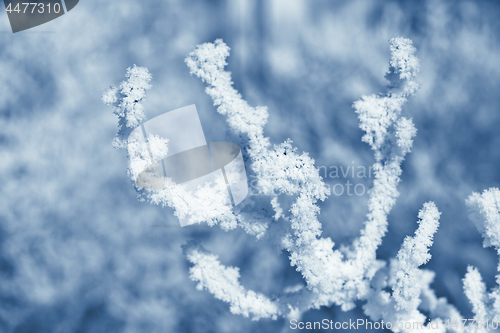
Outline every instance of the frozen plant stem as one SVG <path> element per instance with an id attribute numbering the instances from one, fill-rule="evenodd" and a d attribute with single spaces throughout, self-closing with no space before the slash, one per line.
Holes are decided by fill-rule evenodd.
<path id="1" fill-rule="evenodd" d="M 470 196 L 466 202 L 470 213 L 470 218 L 484 238 L 483 247 L 493 246 L 497 251 L 497 253 L 500 257 L 500 190 L 497 188 L 491 188 L 480 194 L 475 192 Z M 497 286 L 488 294 L 486 292 L 486 287 L 479 272 L 475 267 L 469 266 L 467 273 L 463 281 L 465 293 L 472 305 L 476 320 L 484 322 L 488 320 L 489 322 L 500 320 L 500 263 L 497 268 L 499 273 L 496 277 Z"/>
<path id="2" fill-rule="evenodd" d="M 387 230 L 387 218 L 399 195 L 397 188 L 400 179 L 402 162 L 411 149 L 416 132 L 412 120 L 401 116 L 402 105 L 419 90 L 415 79 L 419 69 L 419 62 L 415 54 L 416 50 L 409 39 L 398 37 L 390 40 L 391 57 L 386 78 L 389 82 L 386 94 L 364 96 L 353 104 L 364 133 L 362 140 L 371 146 L 375 156 L 373 188 L 369 191 L 368 214 L 359 238 L 343 250 L 334 249 L 334 244 L 330 237 L 322 237 L 322 227 L 316 216 L 321 212 L 316 202 L 325 200 L 330 193 L 308 153 L 298 153 L 291 140 L 272 146 L 263 131 L 268 117 L 267 107 L 251 107 L 233 87 L 230 73 L 224 70 L 230 49 L 222 40 L 198 45 L 185 60 L 191 72 L 207 84 L 206 92 L 213 100 L 218 112 L 226 117 L 230 128 L 241 137 L 246 136 L 244 151 L 249 158 L 250 167 L 256 178 L 256 189 L 262 194 L 232 210 L 215 209 L 205 202 L 210 193 L 194 198 L 170 189 L 150 191 L 137 188 L 141 199 L 173 208 L 177 216 L 183 216 L 189 212 L 196 217 L 196 222 L 205 222 L 210 226 L 218 225 L 226 231 L 241 227 L 249 234 L 288 252 L 291 265 L 301 272 L 306 287 L 282 292 L 272 298 L 245 288 L 239 283 L 239 270 L 235 267 L 226 267 L 220 263 L 217 256 L 208 252 L 200 245 L 190 243 L 184 247 L 184 252 L 191 265 L 190 278 L 198 283 L 197 288 L 207 290 L 217 298 L 230 304 L 230 311 L 256 320 L 281 316 L 298 319 L 304 311 L 323 306 L 339 305 L 344 311 L 352 309 L 357 301 L 363 301 L 363 311 L 372 320 L 390 322 L 406 321 L 423 323 L 417 330 L 430 328 L 429 320 L 440 323 L 439 332 L 451 331 L 462 332 L 462 327 L 448 324 L 463 319 L 455 307 L 449 304 L 445 298 L 437 298 L 430 286 L 434 278 L 434 273 L 419 267 L 430 260 L 429 250 L 439 225 L 440 213 L 433 202 L 425 203 L 419 213 L 419 225 L 414 237 L 406 237 L 396 258 L 385 261 L 376 259 L 376 252 Z M 103 102 L 114 107 L 114 112 L 119 118 L 119 132 L 114 145 L 118 148 L 126 148 L 128 143 L 123 140 L 144 118 L 142 103 L 151 78 L 147 69 L 135 66 L 128 69 L 125 81 L 118 88 L 112 87 L 103 95 Z M 485 239 L 484 246 L 494 246 L 500 254 L 500 190 L 490 189 L 481 195 L 474 193 L 467 201 L 472 219 Z M 465 293 L 470 300 L 477 320 L 490 320 L 500 316 L 500 289 L 498 285 L 488 296 L 479 272 L 470 266 L 464 280 Z M 151 156 L 141 155 L 144 150 L 133 142 L 128 142 L 129 172 L 134 180 L 137 172 L 155 156 L 166 155 L 168 141 L 161 138 L 149 138 Z M 277 197 L 283 195 L 296 197 L 288 213 L 281 207 Z M 394 332 L 409 332 L 415 330 L 392 326 Z M 500 273 L 496 280 L 500 284 Z"/>

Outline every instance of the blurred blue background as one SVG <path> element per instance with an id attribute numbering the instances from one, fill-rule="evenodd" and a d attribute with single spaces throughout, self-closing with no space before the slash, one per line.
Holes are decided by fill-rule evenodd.
<path id="1" fill-rule="evenodd" d="M 384 93 L 390 53 L 388 39 L 398 36 L 412 39 L 421 63 L 420 92 L 404 106 L 403 115 L 413 118 L 418 131 L 413 150 L 404 163 L 399 199 L 389 218 L 389 231 L 377 256 L 383 260 L 395 256 L 405 236 L 415 232 L 418 211 L 425 201 L 435 201 L 442 215 L 428 268 L 437 272 L 433 289 L 458 307 L 464 317 L 472 318 L 471 308 L 463 293 L 461 281 L 469 264 L 478 267 L 489 289 L 495 285 L 497 258 L 492 248 L 483 249 L 481 237 L 468 218 L 464 200 L 474 191 L 500 186 L 500 34 L 500 1 L 267 0 L 184 1 L 134 0 L 108 1 L 84 0 L 68 14 L 36 28 L 12 35 L 5 10 L 0 12 L 0 298 L 0 332 L 288 332 L 289 325 L 284 319 L 255 321 L 229 313 L 229 305 L 215 299 L 206 291 L 198 291 L 188 276 L 188 265 L 180 246 L 190 239 L 199 239 L 206 248 L 220 256 L 221 263 L 240 267 L 242 285 L 270 296 L 303 280 L 290 264 L 285 253 L 273 255 L 268 245 L 238 230 L 226 233 L 217 228 L 200 227 L 180 228 L 171 210 L 139 202 L 126 173 L 126 152 L 113 150 L 111 143 L 117 129 L 117 118 L 99 99 L 110 85 L 122 82 L 127 66 L 146 66 L 154 77 L 145 104 L 148 118 L 195 103 L 208 141 L 233 141 L 223 116 L 217 114 L 199 79 L 190 76 L 183 59 L 197 44 L 221 38 L 232 48 L 228 67 L 238 90 L 251 105 L 268 105 L 270 115 L 266 133 L 275 144 L 291 138 L 300 151 L 307 151 L 319 166 L 368 167 L 375 161 L 369 147 L 361 141 L 362 133 L 351 105 L 364 94 Z M 324 232 L 340 246 L 357 237 L 365 219 L 367 195 L 348 195 L 344 192 L 321 203 Z M 302 320 L 365 318 L 360 308 L 344 313 L 337 307 L 308 311 Z M 360 183 L 368 189 L 373 179 L 341 176 L 324 179 L 329 184 Z"/>

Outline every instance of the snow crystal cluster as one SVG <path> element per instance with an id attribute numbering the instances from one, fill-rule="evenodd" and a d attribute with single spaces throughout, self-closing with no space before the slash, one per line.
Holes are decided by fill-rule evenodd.
<path id="1" fill-rule="evenodd" d="M 396 257 L 387 261 L 377 260 L 376 253 L 388 228 L 387 218 L 399 195 L 397 188 L 400 179 L 402 162 L 411 149 L 416 130 L 411 120 L 401 116 L 402 105 L 419 89 L 416 77 L 420 67 L 411 40 L 398 37 L 390 40 L 391 57 L 389 71 L 386 75 L 389 83 L 386 94 L 364 96 L 353 104 L 364 134 L 362 140 L 371 146 L 375 156 L 373 188 L 369 192 L 368 213 L 359 237 L 350 245 L 337 248 L 331 238 L 322 236 L 322 226 L 316 217 L 319 213 L 318 200 L 325 200 L 330 193 L 308 153 L 298 153 L 291 140 L 275 145 L 263 134 L 268 115 L 267 107 L 251 107 L 234 88 L 230 73 L 224 70 L 230 48 L 221 40 L 200 45 L 185 59 L 190 72 L 207 84 L 206 92 L 213 100 L 218 112 L 226 117 L 230 128 L 241 137 L 251 172 L 255 175 L 260 196 L 249 199 L 231 210 L 202 204 L 211 194 L 195 198 L 184 197 L 182 193 L 168 188 L 157 191 L 138 189 L 142 198 L 154 204 L 168 205 L 176 211 L 177 216 L 183 216 L 196 207 L 204 207 L 198 219 L 212 226 L 218 225 L 226 231 L 240 227 L 258 239 L 275 244 L 278 250 L 287 251 L 290 262 L 303 276 L 306 288 L 282 291 L 279 295 L 267 296 L 247 289 L 239 283 L 239 268 L 224 266 L 215 254 L 210 253 L 199 244 L 189 242 L 183 250 L 191 265 L 190 278 L 198 283 L 198 289 L 206 289 L 216 298 L 229 303 L 229 311 L 256 320 L 281 316 L 298 319 L 305 310 L 338 304 L 345 311 L 352 309 L 361 301 L 365 313 L 372 321 L 425 323 L 420 329 L 428 329 L 431 321 L 440 323 L 438 332 L 463 331 L 462 325 L 450 325 L 463 319 L 457 309 L 444 298 L 438 298 L 430 287 L 435 273 L 419 267 L 430 260 L 429 249 L 439 225 L 440 212 L 433 202 L 424 203 L 418 215 L 418 227 L 413 237 L 406 237 Z M 119 131 L 114 147 L 126 148 L 126 135 L 144 119 L 144 108 L 141 103 L 152 78 L 147 69 L 134 66 L 127 70 L 127 80 L 117 88 L 113 87 L 102 96 L 105 103 L 114 107 L 114 112 L 119 118 Z M 473 193 L 467 201 L 470 217 L 484 237 L 484 246 L 495 246 L 500 256 L 500 190 L 490 189 L 481 194 Z M 488 294 L 477 269 L 470 267 L 463 281 L 465 293 L 471 302 L 476 321 L 484 323 L 500 317 L 500 287 L 496 287 Z M 148 138 L 151 148 L 147 157 L 142 148 L 128 144 L 131 178 L 150 160 L 157 160 L 166 154 L 168 143 L 160 138 Z M 289 209 L 282 207 L 279 196 L 288 196 L 294 199 Z M 414 329 L 394 327 L 393 332 L 409 332 Z M 500 272 L 496 280 L 500 286 Z"/>

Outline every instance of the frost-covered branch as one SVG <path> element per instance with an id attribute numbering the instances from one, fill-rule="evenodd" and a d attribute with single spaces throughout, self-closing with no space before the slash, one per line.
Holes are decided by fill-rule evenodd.
<path id="1" fill-rule="evenodd" d="M 393 296 L 397 304 L 396 310 L 405 310 L 416 309 L 420 302 L 419 298 L 421 290 L 418 271 L 418 267 L 426 263 L 430 260 L 431 256 L 428 251 L 433 242 L 433 237 L 438 228 L 440 213 L 434 203 L 430 202 L 424 205 L 418 216 L 420 220 L 418 221 L 419 227 L 415 233 L 414 237 L 406 237 L 402 246 L 397 256 L 397 260 L 395 264 L 395 274 L 396 282 L 393 288 Z"/>
<path id="2" fill-rule="evenodd" d="M 387 230 L 387 216 L 399 195 L 396 187 L 400 181 L 401 169 L 401 164 L 412 145 L 412 138 L 416 135 L 416 130 L 411 120 L 400 116 L 402 105 L 407 101 L 406 96 L 411 95 L 415 92 L 418 86 L 414 79 L 419 69 L 419 63 L 414 54 L 416 50 L 410 40 L 402 38 L 394 38 L 390 40 L 392 56 L 388 76 L 394 81 L 398 81 L 397 87 L 404 87 L 400 93 L 394 92 L 392 83 L 386 96 L 364 96 L 353 105 L 360 121 L 360 128 L 366 132 L 362 139 L 374 149 L 376 162 L 373 167 L 375 174 L 374 186 L 370 192 L 370 197 L 368 205 L 368 218 L 356 248 L 356 265 L 364 272 L 376 259 L 376 250 L 380 245 Z"/>
<path id="3" fill-rule="evenodd" d="M 291 216 L 283 218 L 290 223 L 290 232 L 282 236 L 282 244 L 290 254 L 290 261 L 303 275 L 309 289 L 319 295 L 310 306 L 328 305 L 333 302 L 342 306 L 344 310 L 352 308 L 356 299 L 362 299 L 369 291 L 369 280 L 381 265 L 376 259 L 376 251 L 387 228 L 387 216 L 398 195 L 396 188 L 401 171 L 400 166 L 405 154 L 410 150 L 416 131 L 411 121 L 399 116 L 401 108 L 407 97 L 415 92 L 417 85 L 413 80 L 418 70 L 418 60 L 414 55 L 415 50 L 408 39 L 396 38 L 391 41 L 392 60 L 389 75 L 392 79 L 390 90 L 384 98 L 373 95 L 356 102 L 354 106 L 361 122 L 361 128 L 367 132 L 363 139 L 370 144 L 375 151 L 376 161 L 375 185 L 371 192 L 368 221 L 348 260 L 344 260 L 344 254 L 333 248 L 334 244 L 330 238 L 320 238 L 322 231 L 317 216 L 319 209 L 316 204 L 317 200 L 324 200 L 329 193 L 314 165 L 314 161 L 305 153 L 298 155 L 289 140 L 271 150 L 268 138 L 264 137 L 263 128 L 267 120 L 267 109 L 263 107 L 252 108 L 232 86 L 230 73 L 223 70 L 230 50 L 221 40 L 200 45 L 185 59 L 190 71 L 209 85 L 206 90 L 218 107 L 218 112 L 227 116 L 229 125 L 237 133 L 247 134 L 249 141 L 247 152 L 251 159 L 251 167 L 257 176 L 259 191 L 269 195 L 276 193 L 298 196 L 290 209 Z M 271 202 L 278 216 L 282 213 L 276 198 L 272 197 Z"/>
<path id="4" fill-rule="evenodd" d="M 484 239 L 483 246 L 488 247 L 493 246 L 497 251 L 497 253 L 500 257 L 500 190 L 497 188 L 491 188 L 480 194 L 475 192 L 470 196 L 466 202 L 470 212 L 469 217 L 482 235 Z M 465 293 L 472 305 L 476 320 L 499 320 L 500 316 L 500 274 L 496 276 L 497 286 L 488 294 L 487 294 L 485 285 L 478 270 L 470 266 L 463 281 Z M 500 262 L 497 269 L 500 273 Z"/>
<path id="5" fill-rule="evenodd" d="M 162 169 L 160 162 L 168 153 L 168 139 L 149 134 L 145 141 L 140 137 L 129 137 L 133 130 L 140 125 L 145 118 L 145 111 L 142 103 L 146 97 L 146 91 L 152 87 L 149 83 L 152 77 L 146 68 L 134 66 L 127 69 L 126 78 L 118 87 L 113 86 L 103 94 L 102 101 L 107 105 L 113 107 L 113 111 L 118 117 L 118 133 L 113 143 L 114 148 L 127 148 L 129 163 L 128 173 L 134 183 L 142 171 L 148 170 L 154 173 L 157 169 Z M 167 179 L 165 188 L 156 190 L 144 189 L 136 185 L 140 200 L 157 205 L 168 206 L 175 210 L 175 215 L 181 219 L 185 218 L 191 223 L 205 222 L 210 226 L 218 225 L 225 230 L 230 230 L 240 226 L 248 233 L 260 238 L 264 235 L 271 220 L 267 215 L 238 213 L 222 200 L 211 200 L 212 198 L 224 196 L 228 190 L 225 184 L 215 184 L 211 187 L 207 186 L 194 193 L 185 189 L 181 186 L 175 186 Z"/>
<path id="6" fill-rule="evenodd" d="M 144 111 L 144 107 L 142 103 L 145 99 L 147 90 L 151 89 L 150 81 L 152 77 L 146 68 L 134 66 L 128 68 L 126 74 L 127 81 L 123 81 L 118 87 L 113 86 L 105 92 L 102 98 L 103 103 L 114 108 L 113 113 L 119 117 L 118 133 L 113 143 L 114 148 L 126 148 L 128 137 L 132 130 L 138 126 L 145 117 Z"/>
<path id="7" fill-rule="evenodd" d="M 479 272 L 476 268 L 470 266 L 467 268 L 467 272 L 463 280 L 465 294 L 469 300 L 472 306 L 472 312 L 475 314 L 474 319 L 477 320 L 486 321 L 490 316 L 489 312 L 487 308 L 489 301 L 486 291 L 486 287 Z"/>
<path id="8" fill-rule="evenodd" d="M 373 167 L 375 174 L 374 186 L 369 193 L 368 213 L 364 228 L 359 239 L 354 242 L 352 249 L 345 254 L 348 260 L 343 261 L 343 255 L 337 251 L 331 252 L 323 258 L 329 258 L 328 267 L 341 267 L 336 274 L 327 269 L 327 275 L 315 272 L 311 275 L 318 276 L 326 287 L 319 293 L 330 294 L 328 298 L 322 297 L 323 302 L 318 304 L 327 305 L 331 302 L 341 305 L 344 310 L 352 308 L 356 299 L 363 299 L 369 294 L 369 281 L 382 264 L 376 258 L 376 251 L 382 242 L 383 237 L 387 231 L 387 216 L 395 203 L 398 196 L 397 186 L 400 180 L 401 165 L 406 154 L 410 151 L 416 131 L 411 120 L 400 116 L 402 106 L 407 100 L 407 96 L 414 94 L 418 86 L 414 79 L 419 69 L 418 59 L 414 55 L 416 50 L 411 45 L 411 41 L 403 38 L 395 38 L 390 40 L 392 56 L 390 63 L 390 72 L 386 75 L 399 84 L 390 83 L 389 90 L 385 96 L 372 95 L 363 97 L 353 105 L 360 121 L 360 128 L 366 132 L 362 140 L 370 145 L 374 151 L 376 162 Z M 310 266 L 315 258 L 307 258 Z"/>
<path id="9" fill-rule="evenodd" d="M 434 203 L 430 202 L 424 204 L 418 215 L 419 219 L 419 225 L 414 237 L 406 237 L 396 258 L 390 261 L 390 266 L 379 270 L 371 282 L 371 287 L 367 301 L 363 308 L 365 313 L 373 320 L 383 320 L 387 322 L 416 322 L 423 323 L 422 329 L 430 328 L 428 319 L 421 311 L 429 312 L 431 318 L 441 326 L 440 332 L 446 332 L 442 324 L 444 320 L 455 320 L 460 321 L 461 317 L 456 308 L 448 304 L 445 298 L 438 299 L 430 286 L 434 278 L 434 272 L 418 268 L 429 261 L 431 257 L 428 251 L 433 242 L 433 237 L 438 228 L 440 213 Z M 394 332 L 402 331 L 407 332 L 412 331 L 407 329 L 399 330 L 395 327 Z M 392 294 L 386 289 L 392 289 Z M 432 331 L 437 331 L 434 327 Z"/>
<path id="10" fill-rule="evenodd" d="M 231 312 L 258 320 L 262 318 L 297 317 L 309 309 L 336 304 L 344 310 L 352 309 L 358 301 L 364 301 L 363 311 L 371 320 L 428 322 L 431 318 L 440 323 L 462 319 L 458 311 L 443 298 L 438 298 L 430 286 L 435 274 L 419 267 L 430 260 L 429 250 L 438 227 L 440 214 L 433 202 L 425 203 L 419 214 L 418 228 L 413 237 L 407 237 L 396 257 L 388 262 L 378 260 L 376 254 L 388 227 L 387 218 L 399 195 L 397 188 L 400 179 L 402 162 L 411 149 L 416 130 L 411 120 L 401 116 L 402 105 L 419 89 L 415 79 L 420 67 L 411 40 L 397 37 L 390 40 L 391 57 L 386 77 L 389 82 L 387 94 L 364 96 L 353 104 L 364 132 L 363 141 L 369 144 L 374 152 L 374 184 L 369 194 L 367 219 L 359 237 L 348 247 L 334 249 L 334 242 L 328 237 L 322 237 L 322 227 L 317 217 L 320 212 L 317 201 L 326 199 L 330 193 L 309 154 L 297 152 L 290 139 L 274 146 L 263 132 L 269 114 L 266 107 L 251 107 L 234 88 L 230 73 L 224 70 L 230 48 L 221 40 L 200 45 L 185 58 L 190 72 L 201 78 L 219 113 L 226 116 L 228 124 L 245 145 L 242 150 L 247 157 L 256 180 L 254 185 L 261 195 L 250 198 L 235 208 L 209 200 L 226 190 L 224 182 L 213 187 L 199 187 L 196 193 L 189 193 L 181 187 L 171 187 L 168 179 L 163 190 L 139 190 L 141 198 L 155 204 L 173 207 L 178 218 L 189 218 L 196 222 L 204 221 L 210 226 L 218 225 L 226 231 L 240 226 L 249 234 L 287 251 L 291 263 L 304 277 L 306 288 L 298 287 L 276 292 L 273 299 L 244 288 L 239 282 L 239 268 L 223 266 L 216 257 L 199 246 L 187 245 L 184 252 L 191 263 L 190 278 L 198 283 L 198 289 L 206 289 L 216 298 L 229 303 Z M 127 70 L 127 80 L 117 88 L 113 87 L 103 96 L 103 102 L 112 106 L 119 119 L 119 131 L 114 147 L 127 147 L 130 161 L 129 172 L 134 180 L 147 165 L 154 165 L 166 155 L 169 141 L 152 135 L 145 141 L 131 139 L 123 141 L 144 118 L 143 100 L 151 77 L 145 68 L 133 66 Z M 500 256 L 500 190 L 490 189 L 481 195 L 474 193 L 467 202 L 474 222 L 485 239 L 484 246 L 495 246 Z M 500 288 L 496 287 L 489 295 L 478 271 L 470 266 L 464 281 L 465 293 L 470 300 L 477 320 L 490 320 L 500 315 Z M 289 210 L 281 206 L 279 197 L 295 196 Z M 462 329 L 451 327 L 457 333 Z M 500 286 L 500 273 L 496 279 Z M 439 332 L 445 332 L 442 324 Z"/>
<path id="11" fill-rule="evenodd" d="M 252 320 L 258 320 L 261 318 L 269 318 L 276 319 L 280 312 L 276 304 L 263 295 L 250 290 L 246 290 L 239 282 L 239 268 L 223 266 L 218 260 L 217 256 L 209 253 L 199 246 L 195 247 L 191 246 L 185 248 L 188 260 L 194 265 L 189 269 L 191 279 L 198 282 L 197 289 L 200 290 L 206 289 L 218 299 L 230 303 L 230 311 L 234 314 L 239 314 L 245 317 L 252 316 Z"/>

